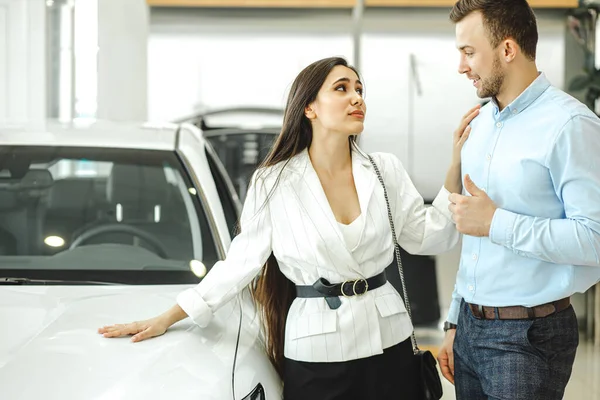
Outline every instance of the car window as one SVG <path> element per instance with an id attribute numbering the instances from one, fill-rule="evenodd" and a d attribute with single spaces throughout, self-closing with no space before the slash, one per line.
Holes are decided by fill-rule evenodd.
<path id="1" fill-rule="evenodd" d="M 240 199 L 244 202 L 252 175 L 268 154 L 279 131 L 270 129 L 251 131 L 217 129 L 207 133 L 206 138 L 214 150 L 229 176 Z"/>
<path id="2" fill-rule="evenodd" d="M 206 154 L 211 172 L 213 177 L 223 209 L 231 238 L 236 235 L 237 222 L 239 217 L 238 211 L 229 186 L 221 168 L 218 165 L 218 161 L 211 151 L 207 150 Z"/>
<path id="3" fill-rule="evenodd" d="M 58 147 L 0 146 L 0 276 L 23 276 L 61 279 L 62 274 L 79 279 L 88 279 L 132 283 L 174 283 L 195 282 L 206 273 L 206 266 L 212 266 L 218 259 L 214 239 L 203 207 L 189 178 L 175 152 L 126 149 Z"/>

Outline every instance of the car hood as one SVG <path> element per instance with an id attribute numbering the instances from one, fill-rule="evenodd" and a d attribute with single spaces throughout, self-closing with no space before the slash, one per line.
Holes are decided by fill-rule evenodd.
<path id="1" fill-rule="evenodd" d="M 279 379 L 265 355 L 259 336 L 258 321 L 247 292 L 220 308 L 209 326 L 201 330 L 188 319 L 173 325 L 165 335 L 137 343 L 131 342 L 129 337 L 108 339 L 97 333 L 97 328 L 108 324 L 129 322 L 149 318 L 165 311 L 173 305 L 177 294 L 188 287 L 180 285 L 144 286 L 109 285 L 105 286 L 0 286 L 0 384 L 3 399 L 142 399 L 189 398 L 215 400 L 232 399 L 232 368 L 240 319 L 240 310 L 243 310 L 242 328 L 235 370 L 235 399 L 243 399 L 260 383 L 267 393 L 266 399 L 280 399 L 281 387 Z"/>

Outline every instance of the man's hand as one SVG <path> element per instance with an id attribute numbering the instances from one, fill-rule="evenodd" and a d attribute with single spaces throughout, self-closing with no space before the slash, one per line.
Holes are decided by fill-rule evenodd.
<path id="1" fill-rule="evenodd" d="M 454 384 L 454 362 L 453 345 L 456 333 L 456 329 L 449 329 L 446 333 L 438 354 L 437 359 L 439 363 L 442 374 L 450 383 Z"/>
<path id="2" fill-rule="evenodd" d="M 459 232 L 472 236 L 489 236 L 489 233 L 493 217 L 497 207 L 485 192 L 476 186 L 467 173 L 464 180 L 464 187 L 472 196 L 465 196 L 455 193 L 450 194 L 449 200 L 452 204 L 448 206 L 453 215 L 453 219 Z"/>

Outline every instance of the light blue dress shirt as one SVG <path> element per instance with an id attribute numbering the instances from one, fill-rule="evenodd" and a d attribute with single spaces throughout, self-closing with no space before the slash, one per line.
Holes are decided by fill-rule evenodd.
<path id="1" fill-rule="evenodd" d="M 493 219 L 489 237 L 463 236 L 461 259 L 448 320 L 457 323 L 461 299 L 474 304 L 493 306 L 521 305 L 529 307 L 557 300 L 586 290 L 600 280 L 600 119 L 583 104 L 564 92 L 552 86 L 544 74 L 540 73 L 535 81 L 516 99 L 501 111 L 494 100 L 483 106 L 478 117 L 472 121 L 472 131 L 462 150 L 462 175 L 469 174 L 475 184 L 486 192 L 498 207 Z"/>

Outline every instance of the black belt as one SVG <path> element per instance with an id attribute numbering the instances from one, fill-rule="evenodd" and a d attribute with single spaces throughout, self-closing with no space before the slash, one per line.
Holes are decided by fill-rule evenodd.
<path id="1" fill-rule="evenodd" d="M 387 281 L 386 273 L 384 271 L 379 274 L 370 278 L 345 281 L 337 284 L 332 284 L 323 278 L 318 279 L 313 285 L 296 285 L 296 296 L 302 298 L 313 298 L 324 297 L 331 309 L 337 309 L 341 304 L 340 296 L 348 297 L 364 295 L 367 291 L 375 289 L 384 285 Z"/>

